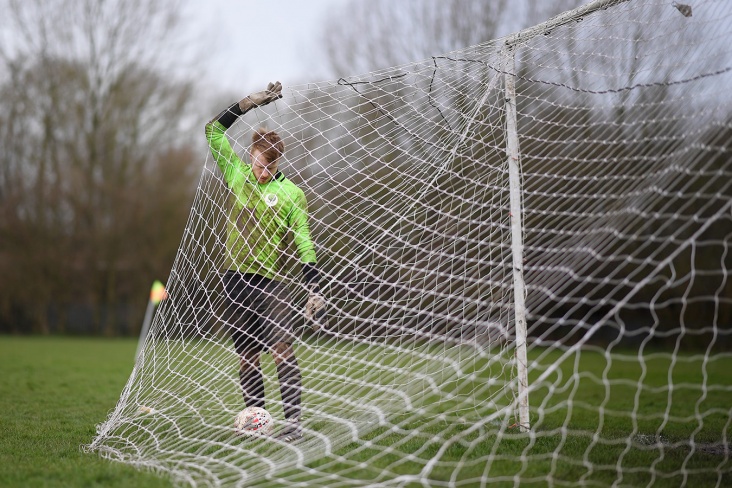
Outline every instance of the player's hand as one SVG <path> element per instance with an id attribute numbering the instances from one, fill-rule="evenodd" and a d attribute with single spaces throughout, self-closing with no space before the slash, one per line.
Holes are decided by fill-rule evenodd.
<path id="1" fill-rule="evenodd" d="M 274 83 L 270 82 L 265 90 L 251 94 L 240 101 L 239 106 L 243 113 L 244 113 L 253 108 L 265 105 L 282 97 L 282 84 L 278 81 Z"/>
<path id="2" fill-rule="evenodd" d="M 321 327 L 322 319 L 324 318 L 325 314 L 326 303 L 324 297 L 316 290 L 311 290 L 308 300 L 305 307 L 305 313 L 306 319 L 310 322 L 312 329 L 317 331 Z"/>

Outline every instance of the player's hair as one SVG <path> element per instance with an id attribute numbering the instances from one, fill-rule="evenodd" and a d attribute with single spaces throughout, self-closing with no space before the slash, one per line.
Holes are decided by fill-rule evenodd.
<path id="1" fill-rule="evenodd" d="M 258 149 L 269 164 L 270 163 L 274 162 L 282 156 L 285 148 L 284 143 L 278 133 L 271 131 L 264 127 L 261 127 L 252 134 L 252 143 L 251 150 Z"/>

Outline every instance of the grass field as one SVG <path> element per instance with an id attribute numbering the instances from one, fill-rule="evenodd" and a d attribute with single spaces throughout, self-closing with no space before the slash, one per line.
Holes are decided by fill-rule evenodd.
<path id="1" fill-rule="evenodd" d="M 448 481 L 455 475 L 461 486 L 477 486 L 485 473 L 505 481 L 491 486 L 513 486 L 513 473 L 521 472 L 521 486 L 547 486 L 547 476 L 564 484 L 581 479 L 593 486 L 608 486 L 617 480 L 616 466 L 621 458 L 624 472 L 620 486 L 732 486 L 730 452 L 723 449 L 729 441 L 732 398 L 728 387 L 732 356 L 722 354 L 707 362 L 700 355 L 683 355 L 673 364 L 667 354 L 649 355 L 641 363 L 631 354 L 614 360 L 605 384 L 602 380 L 606 364 L 600 350 L 583 354 L 577 369 L 582 374 L 572 376 L 574 365 L 547 384 L 560 385 L 553 392 L 539 390 L 531 397 L 537 403 L 549 398 L 542 406 L 542 415 L 534 436 L 508 435 L 497 452 L 492 438 L 472 443 L 469 437 L 448 446 L 383 430 L 371 431 L 372 448 L 354 444 L 345 446 L 338 455 L 310 462 L 307 467 L 324 472 L 340 472 L 357 479 L 373 479 L 374 470 L 386 469 L 404 475 L 419 473 L 424 460 L 439 455 L 439 463 L 430 474 L 433 479 Z M 0 337 L 0 401 L 4 410 L 0 420 L 0 487 L 155 487 L 172 486 L 170 480 L 80 451 L 80 446 L 89 443 L 95 435 L 95 425 L 104 420 L 117 401 L 131 370 L 136 343 L 132 340 Z M 637 439 L 661 431 L 667 447 L 660 458 L 657 449 L 639 447 Z M 305 483 L 310 477 L 304 470 L 281 474 Z M 399 452 L 413 453 L 414 460 L 405 459 L 388 446 L 398 447 Z M 699 446 L 692 452 L 685 441 L 692 437 Z M 368 463 L 370 470 L 353 469 L 358 462 Z M 548 365 L 555 359 L 552 353 L 540 359 Z M 647 473 L 649 465 L 655 466 L 656 479 Z M 591 436 L 603 424 L 599 441 Z M 636 384 L 641 377 L 646 388 L 639 390 Z M 490 457 L 492 463 L 470 461 Z M 602 402 L 605 414 L 601 416 L 597 407 Z M 710 386 L 701 395 L 700 383 Z M 632 436 L 637 440 L 632 445 L 626 441 Z M 675 388 L 669 392 L 669 379 Z M 595 467 L 588 472 L 588 462 Z"/>
<path id="2" fill-rule="evenodd" d="M 39 487 L 172 487 L 172 482 L 151 473 L 142 472 L 124 464 L 107 461 L 97 455 L 81 453 L 80 446 L 89 443 L 95 434 L 95 426 L 106 418 L 108 413 L 115 405 L 132 368 L 136 344 L 134 340 L 72 339 L 60 338 L 25 338 L 0 336 L 0 409 L 0 487 L 34 488 Z"/>

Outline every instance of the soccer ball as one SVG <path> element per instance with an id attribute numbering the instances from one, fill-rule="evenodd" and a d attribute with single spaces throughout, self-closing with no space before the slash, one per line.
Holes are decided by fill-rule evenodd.
<path id="1" fill-rule="evenodd" d="M 270 414 L 264 408 L 256 407 L 247 407 L 238 414 L 234 421 L 234 429 L 236 434 L 246 436 L 254 436 L 267 435 L 272 431 L 273 425 L 273 420 Z"/>

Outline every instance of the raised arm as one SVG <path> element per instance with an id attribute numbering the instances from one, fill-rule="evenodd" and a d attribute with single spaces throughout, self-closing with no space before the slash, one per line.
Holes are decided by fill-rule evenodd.
<path id="1" fill-rule="evenodd" d="M 205 132 L 209 147 L 216 162 L 223 173 L 225 181 L 230 184 L 236 176 L 237 172 L 241 171 L 242 162 L 231 146 L 225 135 L 225 131 L 232 126 L 238 117 L 257 107 L 262 106 L 282 97 L 281 91 L 282 87 L 280 82 L 270 83 L 265 90 L 251 94 L 226 109 L 206 124 Z"/>
<path id="2" fill-rule="evenodd" d="M 238 102 L 233 104 L 228 108 L 223 111 L 209 123 L 215 122 L 219 122 L 225 130 L 231 127 L 238 117 L 246 113 L 254 108 L 266 105 L 275 100 L 282 98 L 282 84 L 278 81 L 274 83 L 270 82 L 265 90 L 253 93 L 242 99 Z"/>

